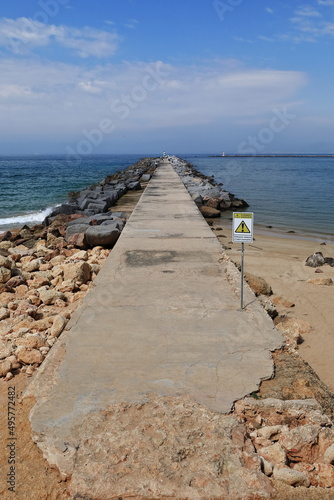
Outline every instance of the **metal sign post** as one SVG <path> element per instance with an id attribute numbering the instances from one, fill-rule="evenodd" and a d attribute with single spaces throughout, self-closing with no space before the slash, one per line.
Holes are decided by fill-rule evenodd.
<path id="1" fill-rule="evenodd" d="M 241 311 L 244 307 L 243 301 L 244 289 L 244 243 L 253 243 L 253 213 L 247 212 L 245 213 L 233 213 L 232 238 L 232 242 L 241 242 L 241 289 L 240 293 L 241 301 Z"/>

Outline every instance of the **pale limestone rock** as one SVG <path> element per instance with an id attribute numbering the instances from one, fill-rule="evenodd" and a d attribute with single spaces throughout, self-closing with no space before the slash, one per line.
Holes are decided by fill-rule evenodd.
<path id="1" fill-rule="evenodd" d="M 40 298 L 44 305 L 50 305 L 54 304 L 57 299 L 65 300 L 65 296 L 64 294 L 53 289 L 49 289 L 51 290 L 45 290 L 40 292 Z"/>
<path id="2" fill-rule="evenodd" d="M 299 471 L 305 474 L 309 480 L 311 485 L 315 487 L 328 488 L 334 488 L 334 468 L 331 464 L 316 463 L 312 464 L 298 463 L 294 465 L 294 470 Z"/>
<path id="3" fill-rule="evenodd" d="M 44 357 L 41 352 L 37 349 L 28 347 L 21 346 L 16 349 L 15 354 L 18 360 L 24 364 L 39 364 L 43 362 Z"/>
<path id="4" fill-rule="evenodd" d="M 326 450 L 324 454 L 324 463 L 332 465 L 334 465 L 334 444 L 331 444 Z"/>
<path id="5" fill-rule="evenodd" d="M 6 267 L 0 267 L 0 283 L 6 283 L 11 277 L 11 270 Z"/>
<path id="6" fill-rule="evenodd" d="M 41 263 L 40 259 L 34 259 L 29 262 L 23 263 L 22 267 L 22 271 L 28 272 L 32 273 L 30 272 L 38 271 L 40 268 Z"/>
<path id="7" fill-rule="evenodd" d="M 263 472 L 266 476 L 271 476 L 273 472 L 273 467 L 271 463 L 267 461 L 264 457 L 260 457 L 261 459 L 261 464 Z"/>
<path id="8" fill-rule="evenodd" d="M 52 326 L 50 330 L 50 336 L 53 337 L 57 337 L 61 334 L 65 327 L 68 321 L 65 317 L 61 315 L 56 315 L 58 316 L 55 316 Z"/>
<path id="9" fill-rule="evenodd" d="M 87 262 L 83 262 L 79 261 L 78 263 L 67 264 L 63 265 L 64 275 L 64 281 L 70 280 L 74 281 L 78 285 L 84 284 L 91 279 L 91 270 L 90 266 Z"/>
<path id="10" fill-rule="evenodd" d="M 67 281 L 62 281 L 58 284 L 57 285 L 57 290 L 63 293 L 68 292 L 73 292 L 77 287 L 74 281 L 72 280 L 65 280 Z"/>
<path id="11" fill-rule="evenodd" d="M 306 424 L 295 428 L 281 435 L 279 439 L 279 443 L 285 450 L 288 458 L 293 461 L 300 462 L 313 463 L 317 453 L 317 449 L 316 445 L 318 441 L 318 435 L 320 429 L 318 425 Z"/>
<path id="12" fill-rule="evenodd" d="M 12 367 L 13 370 L 17 369 L 21 367 L 21 363 L 18 360 L 15 355 L 12 355 L 7 358 L 11 363 Z"/>
<path id="13" fill-rule="evenodd" d="M 9 317 L 10 315 L 10 313 L 7 308 L 1 307 L 0 310 L 0 321 L 1 321 Z"/>
<path id="14" fill-rule="evenodd" d="M 273 477 L 277 480 L 281 481 L 291 486 L 297 487 L 301 486 L 308 487 L 310 486 L 310 482 L 306 475 L 300 471 L 288 468 L 284 468 L 278 469 L 274 468 Z"/>
<path id="15" fill-rule="evenodd" d="M 0 359 L 4 359 L 9 357 L 13 352 L 12 344 L 4 340 L 0 340 Z"/>
<path id="16" fill-rule="evenodd" d="M 319 278 L 309 279 L 308 278 L 307 283 L 316 285 L 320 285 L 329 286 L 333 285 L 333 281 L 331 278 L 321 277 L 323 278 Z"/>
<path id="17" fill-rule="evenodd" d="M 23 346 L 37 349 L 46 346 L 46 338 L 38 333 L 33 333 L 35 334 L 28 334 L 24 337 L 17 340 L 16 341 L 16 345 L 19 346 Z"/>
<path id="18" fill-rule="evenodd" d="M 257 435 L 260 437 L 274 441 L 278 440 L 279 433 L 280 434 L 289 431 L 289 429 L 287 426 L 277 425 L 275 426 L 265 426 L 259 429 L 258 428 Z"/>
<path id="19" fill-rule="evenodd" d="M 11 362 L 7 359 L 0 361 L 0 377 L 4 377 L 8 374 L 7 373 L 11 371 L 12 367 L 12 366 Z"/>
<path id="20" fill-rule="evenodd" d="M 265 459 L 272 464 L 279 465 L 285 465 L 286 463 L 286 453 L 282 446 L 278 443 L 276 443 L 269 446 L 261 448 L 257 450 L 260 455 Z"/>
<path id="21" fill-rule="evenodd" d="M 88 261 L 88 255 L 87 251 L 83 250 L 82 250 L 75 253 L 72 258 L 76 260 Z"/>

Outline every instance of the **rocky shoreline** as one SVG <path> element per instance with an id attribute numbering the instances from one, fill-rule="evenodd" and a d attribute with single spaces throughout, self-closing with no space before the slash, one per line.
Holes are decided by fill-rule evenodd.
<path id="1" fill-rule="evenodd" d="M 20 373 L 31 376 L 42 363 L 64 329 L 73 312 L 89 289 L 117 240 L 126 222 L 125 213 L 114 206 L 126 193 L 139 192 L 149 180 L 159 162 L 158 158 L 148 158 L 78 193 L 71 193 L 68 203 L 58 207 L 41 225 L 8 231 L 0 236 L 0 376 L 7 382 Z M 315 399 L 294 400 L 272 399 L 260 394 L 261 399 L 249 398 L 237 402 L 230 417 L 231 425 L 227 426 L 232 456 L 223 457 L 237 470 L 236 481 L 243 477 L 243 483 L 248 485 L 243 498 L 304 498 L 309 498 L 306 491 L 319 491 L 321 496 L 311 498 L 330 498 L 326 495 L 334 486 L 334 425 Z M 247 207 L 245 200 L 240 200 L 185 161 L 175 157 L 169 158 L 204 217 L 219 217 L 222 211 Z M 276 496 L 274 488 L 278 483 L 288 487 L 287 496 Z M 250 491 L 260 492 L 261 496 L 246 497 Z M 221 474 L 217 468 L 216 478 L 219 483 Z M 209 486 L 204 484 L 208 479 L 203 477 L 205 492 Z M 202 459 L 199 455 L 198 471 Z"/>

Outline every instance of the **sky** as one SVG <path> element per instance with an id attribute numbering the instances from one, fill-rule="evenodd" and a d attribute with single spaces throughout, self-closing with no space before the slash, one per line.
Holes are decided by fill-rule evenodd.
<path id="1" fill-rule="evenodd" d="M 88 154 L 146 153 L 150 154 L 211 153 L 265 154 L 280 153 L 334 153 L 334 101 L 333 97 L 334 69 L 334 0 L 54 0 L 11 0 L 0 3 L 0 155 L 27 154 L 65 154 L 79 157 Z"/>

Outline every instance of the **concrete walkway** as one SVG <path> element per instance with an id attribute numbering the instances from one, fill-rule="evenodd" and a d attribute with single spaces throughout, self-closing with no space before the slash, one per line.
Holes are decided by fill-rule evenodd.
<path id="1" fill-rule="evenodd" d="M 261 380 L 272 376 L 273 366 L 270 351 L 281 345 L 281 337 L 248 290 L 245 301 L 255 301 L 243 311 L 239 310 L 240 299 L 236 292 L 239 277 L 232 265 L 223 261 L 222 248 L 200 213 L 171 164 L 166 160 L 161 162 L 130 218 L 119 240 L 94 283 L 95 287 L 87 294 L 82 304 L 28 389 L 27 395 L 35 396 L 37 402 L 31 415 L 33 435 L 49 461 L 57 465 L 65 475 L 73 470 L 73 458 L 81 438 L 71 432 L 84 422 L 92 411 L 100 411 L 111 405 L 127 402 L 134 403 L 147 400 L 152 395 L 169 396 L 188 395 L 198 403 L 218 412 L 229 412 L 234 401 L 256 390 Z"/>

